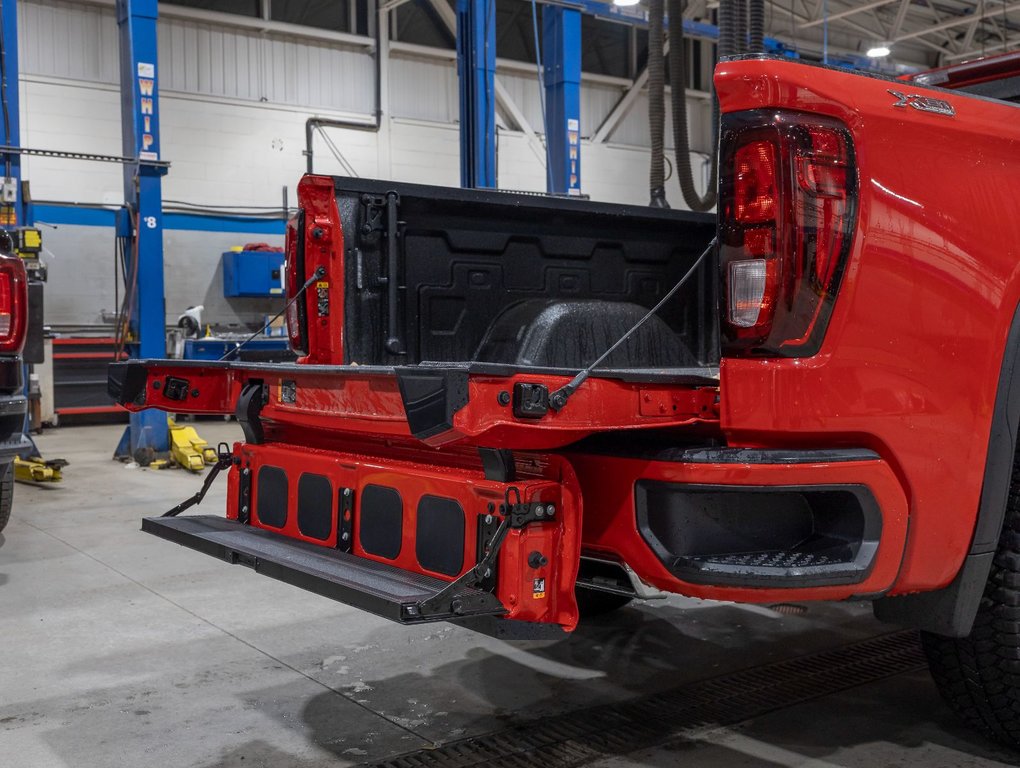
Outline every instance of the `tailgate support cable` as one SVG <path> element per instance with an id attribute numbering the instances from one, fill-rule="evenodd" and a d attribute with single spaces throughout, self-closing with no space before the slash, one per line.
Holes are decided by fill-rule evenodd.
<path id="1" fill-rule="evenodd" d="M 325 276 L 326 272 L 325 267 L 320 265 L 298 290 L 287 302 L 283 308 L 273 317 L 241 343 L 225 352 L 218 360 L 223 361 L 237 353 L 249 343 L 271 326 L 274 322 L 285 314 L 292 304 L 300 298 L 314 282 Z"/>
<path id="2" fill-rule="evenodd" d="M 569 399 L 574 393 L 590 376 L 593 371 L 603 362 L 649 319 L 660 311 L 663 306 L 672 298 L 701 265 L 711 251 L 715 248 L 718 238 L 714 236 L 707 247 L 698 257 L 689 269 L 680 279 L 660 300 L 656 305 L 652 308 L 591 364 L 586 368 L 578 373 L 571 381 L 551 394 L 549 398 L 550 407 L 557 411 L 565 407 Z"/>
<path id="3" fill-rule="evenodd" d="M 222 442 L 217 445 L 217 462 L 212 466 L 199 491 L 187 499 L 163 514 L 161 517 L 175 517 L 186 510 L 201 503 L 219 472 L 231 466 L 233 459 L 228 443 Z"/>

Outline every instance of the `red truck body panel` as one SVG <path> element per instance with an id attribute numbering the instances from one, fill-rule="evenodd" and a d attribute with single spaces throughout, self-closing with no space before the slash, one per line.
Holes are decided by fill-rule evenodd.
<path id="1" fill-rule="evenodd" d="M 1017 183 L 1020 112 L 1010 104 L 783 60 L 755 58 L 722 62 L 714 78 L 724 116 L 752 111 L 821 114 L 849 130 L 857 175 L 853 241 L 820 349 L 806 357 L 723 356 L 717 383 L 707 371 L 596 372 L 564 407 L 521 416 L 511 401 L 522 383 L 552 392 L 571 381 L 572 371 L 466 363 L 397 367 L 352 364 L 345 339 L 346 275 L 360 267 L 356 233 L 344 230 L 356 201 L 338 199 L 335 179 L 308 175 L 298 185 L 303 222 L 292 221 L 288 235 L 289 283 L 294 289 L 321 267 L 322 274 L 298 300 L 307 326 L 298 365 L 197 364 L 150 360 L 119 376 L 116 393 L 128 407 L 211 414 L 234 413 L 247 388 L 260 385 L 259 438 L 234 446 L 228 517 L 239 520 L 247 498 L 238 486 L 241 471 L 273 466 L 294 477 L 311 470 L 360 497 L 371 484 L 397 489 L 404 502 L 402 546 L 385 556 L 361 546 L 356 515 L 353 555 L 447 580 L 470 572 L 481 527 L 477 513 L 515 484 L 528 500 L 557 504 L 559 518 L 511 532 L 494 589 L 510 618 L 573 629 L 577 619 L 573 590 L 580 557 L 620 560 L 647 586 L 700 598 L 753 602 L 893 596 L 941 589 L 953 582 L 973 548 L 997 401 L 1001 394 L 1004 354 L 1020 298 L 1020 188 Z M 649 515 L 644 483 L 660 494 L 693 492 L 677 513 L 702 515 L 701 537 L 717 536 L 712 526 L 733 513 L 725 493 L 756 495 L 763 516 L 800 492 L 823 500 L 810 513 L 822 522 L 851 502 L 853 536 L 874 549 L 858 570 L 830 580 L 805 578 L 811 569 L 792 566 L 793 584 L 752 578 L 744 564 L 728 571 L 658 544 Z M 417 506 L 431 494 L 455 501 L 467 512 L 461 567 L 454 573 L 429 571 L 418 556 Z M 343 507 L 335 501 L 327 537 L 309 537 L 300 529 L 297 499 L 291 494 L 282 526 L 253 515 L 248 524 L 325 546 L 337 547 Z M 485 463 L 493 451 L 514 452 L 501 476 Z M 441 379 L 436 389 L 412 395 L 413 378 Z M 423 426 L 417 408 L 431 404 L 446 412 Z M 186 382 L 184 398 L 169 386 L 175 376 Z M 661 446 L 703 446 L 702 454 Z M 673 544 L 686 547 L 682 525 Z M 796 514 L 786 523 L 797 536 Z"/>
<path id="2" fill-rule="evenodd" d="M 808 360 L 724 360 L 721 367 L 722 428 L 733 443 L 749 445 L 864 445 L 877 451 L 895 471 L 910 502 L 911 525 L 903 567 L 893 592 L 928 590 L 945 586 L 956 574 L 971 544 L 988 447 L 992 412 L 1008 330 L 1020 297 L 1017 244 L 1020 233 L 1017 147 L 1020 136 L 1017 107 L 964 95 L 920 89 L 953 105 L 955 117 L 896 106 L 895 85 L 881 79 L 757 59 L 720 64 L 715 81 L 723 112 L 770 107 L 796 108 L 833 116 L 845 123 L 853 134 L 862 188 L 853 252 L 820 353 Z"/>

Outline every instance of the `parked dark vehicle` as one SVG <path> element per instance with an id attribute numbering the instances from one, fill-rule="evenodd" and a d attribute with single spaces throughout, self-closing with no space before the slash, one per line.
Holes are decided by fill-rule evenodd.
<path id="1" fill-rule="evenodd" d="M 4 529 L 11 516 L 14 488 L 14 459 L 31 445 L 23 432 L 27 407 L 27 399 L 24 392 L 24 367 L 21 354 L 26 339 L 28 319 L 28 282 L 24 262 L 18 256 L 0 253 L 0 532 Z"/>

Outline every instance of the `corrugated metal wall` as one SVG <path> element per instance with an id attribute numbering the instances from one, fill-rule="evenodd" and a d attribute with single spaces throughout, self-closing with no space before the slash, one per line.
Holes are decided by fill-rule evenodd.
<path id="1" fill-rule="evenodd" d="M 370 116 L 375 106 L 374 65 L 371 52 L 354 47 L 222 26 L 207 22 L 165 17 L 159 21 L 159 55 L 160 87 L 166 91 L 333 111 Z M 23 0 L 19 5 L 23 74 L 110 84 L 118 83 L 117 32 L 113 8 L 55 0 Z M 458 122 L 457 69 L 452 61 L 397 52 L 391 56 L 390 83 L 391 114 L 395 117 L 451 124 Z M 591 136 L 623 94 L 623 85 L 588 79 L 582 85 L 581 124 L 583 137 Z M 542 118 L 537 75 L 519 69 L 499 71 L 500 80 L 535 130 L 542 133 Z M 611 138 L 611 143 L 648 146 L 646 100 L 642 97 Z M 690 99 L 692 145 L 697 149 L 707 149 L 710 130 L 706 109 L 700 100 Z"/>
<path id="2" fill-rule="evenodd" d="M 433 58 L 397 54 L 391 55 L 390 72 L 390 99 L 392 116 L 446 123 L 456 123 L 459 119 L 459 98 L 456 68 L 451 62 Z"/>
<path id="3" fill-rule="evenodd" d="M 375 100 L 373 59 L 370 53 L 351 47 L 290 38 L 175 18 L 161 18 L 158 28 L 160 86 L 163 90 L 331 110 L 359 114 L 371 114 Z M 33 0 L 19 4 L 22 73 L 108 84 L 118 84 L 118 34 L 113 9 L 55 0 Z"/>
<path id="4" fill-rule="evenodd" d="M 20 2 L 18 6 L 20 63 L 22 73 L 83 80 L 101 83 L 115 83 L 119 82 L 118 65 L 118 37 L 113 9 L 52 0 L 36 2 Z"/>

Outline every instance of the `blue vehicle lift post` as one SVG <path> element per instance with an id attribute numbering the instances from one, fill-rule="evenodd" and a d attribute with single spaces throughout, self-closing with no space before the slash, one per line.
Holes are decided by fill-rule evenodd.
<path id="1" fill-rule="evenodd" d="M 20 146 L 19 56 L 18 45 L 18 18 L 16 2 L 1 2 L 0 7 L 0 20 L 2 24 L 3 72 L 2 94 L 5 114 L 0 122 L 0 130 L 3 145 L 16 148 Z M 21 159 L 19 153 L 4 153 L 3 158 L 3 174 L 6 182 L 14 184 L 14 203 L 4 203 L 0 217 L 0 227 L 11 229 L 26 224 L 22 207 L 21 172 Z"/>
<path id="2" fill-rule="evenodd" d="M 131 328 L 136 336 L 138 357 L 145 359 L 166 357 L 161 180 L 167 169 L 160 161 L 159 122 L 159 97 L 157 73 L 157 0 L 117 0 L 116 10 L 119 35 L 123 155 L 136 160 L 124 165 L 124 195 L 130 213 L 128 224 L 135 238 L 134 249 L 129 249 L 128 260 L 137 259 L 137 265 L 128 264 L 127 274 L 132 274 L 132 265 L 137 272 L 135 300 L 131 312 Z M 166 414 L 155 410 L 145 410 L 131 415 L 131 420 L 115 454 L 135 457 L 141 454 L 145 457 L 165 454 L 169 449 L 169 432 Z"/>
<path id="3" fill-rule="evenodd" d="M 497 183 L 496 163 L 495 78 L 496 59 L 495 14 L 495 0 L 457 0 L 457 55 L 459 80 L 460 114 L 461 186 L 475 188 L 495 188 Z"/>
<path id="4" fill-rule="evenodd" d="M 2 82 L 0 86 L 3 114 L 0 120 L 0 145 L 20 149 L 20 114 L 18 28 L 17 2 L 0 2 L 0 36 L 2 40 Z M 23 207 L 21 160 L 20 154 L 15 152 L 3 153 L 3 182 L 5 187 L 9 185 L 13 187 L 13 201 L 3 203 L 0 207 L 0 228 L 13 230 L 20 226 L 27 226 L 32 223 Z M 29 432 L 30 419 L 26 412 L 23 432 L 29 444 L 20 456 L 24 459 L 40 454 Z M 29 397 L 29 366 L 25 363 L 23 370 L 25 397 Z"/>
<path id="5" fill-rule="evenodd" d="M 581 13 L 580 9 L 547 4 L 542 10 L 542 30 L 545 98 L 546 104 L 547 160 L 549 171 L 547 175 L 547 192 L 558 195 L 580 195 L 580 97 L 581 75 Z"/>

